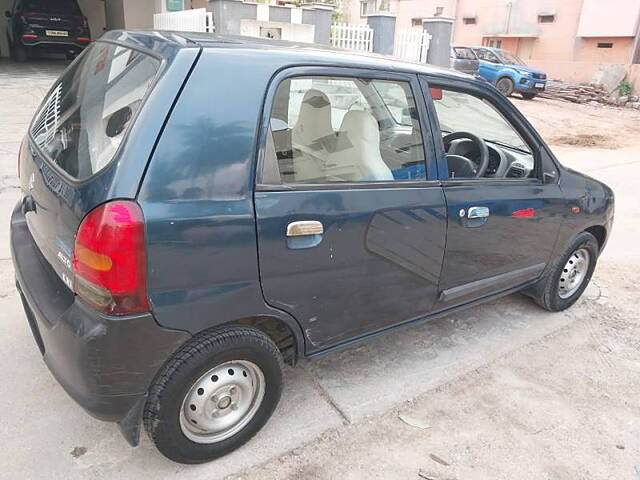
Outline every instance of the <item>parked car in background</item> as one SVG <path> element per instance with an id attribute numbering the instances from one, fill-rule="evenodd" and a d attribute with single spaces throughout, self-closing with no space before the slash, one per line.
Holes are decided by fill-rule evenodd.
<path id="1" fill-rule="evenodd" d="M 86 50 L 54 84 L 32 121 L 18 155 L 21 198 L 11 215 L 11 247 L 18 287 L 33 336 L 47 366 L 69 394 L 95 418 L 115 422 L 132 446 L 138 443 L 141 422 L 161 453 L 178 462 L 199 463 L 224 455 L 247 441 L 270 419 L 283 389 L 283 364 L 331 352 L 386 331 L 521 291 L 549 311 L 562 311 L 576 302 L 586 288 L 613 224 L 613 193 L 605 184 L 561 166 L 523 114 L 492 86 L 456 71 L 280 42 L 192 33 L 110 31 Z"/>
<path id="2" fill-rule="evenodd" d="M 479 66 L 479 61 L 475 53 L 470 47 L 456 46 L 452 46 L 450 50 L 450 67 L 456 70 L 469 74 L 474 75 L 478 74 Z"/>
<path id="3" fill-rule="evenodd" d="M 546 86 L 547 76 L 544 71 L 527 66 L 521 59 L 509 51 L 497 48 L 480 46 L 472 47 L 480 62 L 479 69 L 479 74 L 496 86 L 499 91 L 506 96 L 510 96 L 513 92 L 521 94 L 524 99 L 533 99 L 538 93 L 543 92 Z"/>
<path id="4" fill-rule="evenodd" d="M 5 15 L 8 19 L 7 37 L 11 55 L 16 61 L 25 61 L 29 54 L 38 50 L 66 54 L 67 58 L 72 58 L 83 50 L 91 42 L 91 35 L 87 19 L 83 14 L 76 0 L 15 0 L 11 11 L 5 11 Z"/>

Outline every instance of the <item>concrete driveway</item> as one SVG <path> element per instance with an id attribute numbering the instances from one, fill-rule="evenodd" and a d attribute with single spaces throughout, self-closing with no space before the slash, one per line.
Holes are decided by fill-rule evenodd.
<path id="1" fill-rule="evenodd" d="M 18 197 L 16 173 L 16 153 L 28 122 L 51 82 L 63 67 L 62 62 L 22 66 L 0 62 L 0 219 L 0 334 L 0 383 L 4 394 L 0 396 L 0 478 L 162 478 L 179 473 L 181 478 L 219 478 L 251 469 L 260 478 L 259 467 L 307 446 L 307 450 L 329 433 L 337 435 L 364 421 L 370 421 L 472 371 L 492 363 L 525 346 L 540 341 L 579 320 L 589 305 L 600 297 L 598 270 L 584 300 L 565 313 L 551 314 L 541 310 L 525 297 L 515 295 L 451 316 L 396 332 L 313 361 L 304 361 L 295 369 L 287 369 L 283 398 L 273 418 L 257 436 L 241 449 L 211 464 L 198 466 L 183 466 L 168 461 L 156 451 L 143 432 L 141 445 L 133 450 L 128 446 L 114 425 L 102 423 L 87 416 L 64 392 L 45 367 L 27 324 L 14 287 L 8 242 L 8 217 Z M 604 180 L 616 190 L 616 228 L 602 262 L 624 260 L 640 266 L 640 224 L 637 220 L 640 170 L 640 139 L 637 146 L 619 150 L 556 149 L 564 162 Z"/>

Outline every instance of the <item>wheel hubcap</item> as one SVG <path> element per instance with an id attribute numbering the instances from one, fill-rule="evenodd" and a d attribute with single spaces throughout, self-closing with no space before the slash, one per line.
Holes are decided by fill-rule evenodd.
<path id="1" fill-rule="evenodd" d="M 188 391 L 183 401 L 180 411 L 180 425 L 183 433 L 191 440 L 197 443 L 216 443 L 231 437 L 237 433 L 248 424 L 258 410 L 264 396 L 265 388 L 264 376 L 260 368 L 252 362 L 241 360 L 234 360 L 214 367 L 199 378 Z"/>
<path id="2" fill-rule="evenodd" d="M 498 82 L 497 89 L 503 94 L 507 94 L 510 89 L 508 82 L 503 80 L 503 81 Z"/>
<path id="3" fill-rule="evenodd" d="M 558 293 L 561 298 L 565 299 L 573 295 L 580 287 L 586 277 L 590 262 L 590 255 L 588 249 L 580 248 L 571 255 L 566 263 L 560 276 L 558 288 Z"/>

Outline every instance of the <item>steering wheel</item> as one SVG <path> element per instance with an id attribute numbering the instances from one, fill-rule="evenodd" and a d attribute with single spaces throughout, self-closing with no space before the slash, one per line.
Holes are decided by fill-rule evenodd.
<path id="1" fill-rule="evenodd" d="M 478 178 L 482 177 L 485 173 L 489 164 L 489 150 L 483 138 L 469 132 L 460 131 L 449 134 L 443 137 L 444 149 L 448 151 L 452 141 L 460 139 L 468 139 L 474 143 L 479 152 L 479 163 L 477 164 L 465 157 L 458 155 L 447 155 L 447 160 L 451 159 L 453 164 L 460 168 L 453 169 L 454 173 L 457 170 L 462 172 L 462 177 L 473 177 Z"/>

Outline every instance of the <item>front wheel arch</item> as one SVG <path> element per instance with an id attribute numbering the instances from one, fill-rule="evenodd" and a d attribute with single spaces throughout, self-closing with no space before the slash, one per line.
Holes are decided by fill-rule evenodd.
<path id="1" fill-rule="evenodd" d="M 600 251 L 602 250 L 607 239 L 607 232 L 605 227 L 601 225 L 595 225 L 585 229 L 584 232 L 587 232 L 593 235 L 597 240 Z"/>

